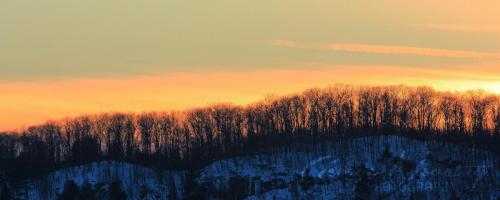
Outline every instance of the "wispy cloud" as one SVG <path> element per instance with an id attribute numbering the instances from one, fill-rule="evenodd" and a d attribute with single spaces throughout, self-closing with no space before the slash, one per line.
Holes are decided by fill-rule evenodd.
<path id="1" fill-rule="evenodd" d="M 295 41 L 287 40 L 273 40 L 270 44 L 277 46 L 281 46 L 293 48 L 314 49 L 332 50 L 339 51 L 352 52 L 367 53 L 390 54 L 416 55 L 421 56 L 443 57 L 460 58 L 494 59 L 500 59 L 500 52 L 491 52 L 469 51 L 453 50 L 433 48 L 428 48 L 408 46 L 383 45 L 361 44 L 344 44 L 338 43 L 318 44 L 314 44 L 300 43 Z"/>
<path id="2" fill-rule="evenodd" d="M 353 52 L 373 53 L 390 54 L 406 54 L 426 56 L 442 57 L 465 58 L 493 58 L 497 59 L 500 58 L 500 52 L 487 52 L 467 51 L 449 50 L 445 49 L 427 48 L 404 46 L 380 45 L 351 44 L 327 44 L 328 48 L 335 50 Z"/>
<path id="3" fill-rule="evenodd" d="M 411 24 L 406 26 L 409 26 L 419 28 L 427 29 L 440 30 L 452 31 L 473 32 L 483 32 L 496 33 L 500 33 L 500 26 L 488 25 L 467 24 Z"/>
<path id="4" fill-rule="evenodd" d="M 279 46 L 294 47 L 298 46 L 296 45 L 298 44 L 294 41 L 288 40 L 273 40 L 271 41 L 272 45 Z"/>

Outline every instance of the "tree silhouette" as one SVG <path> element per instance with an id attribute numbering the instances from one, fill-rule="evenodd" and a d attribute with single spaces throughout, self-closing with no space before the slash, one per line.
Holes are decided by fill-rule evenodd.
<path id="1" fill-rule="evenodd" d="M 108 188 L 108 192 L 109 200 L 126 200 L 127 198 L 126 193 L 123 191 L 121 181 L 117 180 L 110 182 Z"/>
<path id="2" fill-rule="evenodd" d="M 12 199 L 12 195 L 10 189 L 5 181 L 2 185 L 2 187 L 0 193 L 0 200 L 8 200 Z"/>
<path id="3" fill-rule="evenodd" d="M 242 154 L 252 153 L 285 145 L 293 145 L 297 143 L 312 142 L 369 135 L 394 134 L 423 139 L 435 139 L 469 145 L 499 153 L 500 137 L 500 96 L 480 91 L 458 92 L 439 92 L 427 87 L 384 86 L 370 87 L 358 87 L 338 85 L 324 89 L 315 88 L 296 94 L 279 97 L 269 97 L 262 101 L 246 106 L 235 106 L 228 104 L 218 104 L 179 112 L 163 113 L 152 112 L 139 114 L 125 113 L 107 113 L 79 117 L 32 126 L 17 132 L 0 133 L 0 174 L 9 181 L 16 181 L 40 175 L 63 167 L 103 160 L 120 160 L 165 169 L 197 169 L 216 160 Z"/>
<path id="4" fill-rule="evenodd" d="M 357 172 L 359 179 L 356 185 L 355 191 L 355 195 L 354 199 L 359 200 L 365 200 L 370 199 L 370 196 L 372 192 L 372 187 L 370 183 L 366 169 L 364 166 L 360 166 L 359 168 L 358 166 Z"/>
<path id="5" fill-rule="evenodd" d="M 79 196 L 79 200 L 98 200 L 96 192 L 93 188 L 91 184 L 87 181 L 85 181 L 82 185 L 81 189 L 80 190 Z"/>
<path id="6" fill-rule="evenodd" d="M 58 195 L 57 199 L 60 200 L 77 200 L 80 194 L 78 185 L 72 180 L 69 180 L 64 184 L 64 188 L 62 193 Z"/>

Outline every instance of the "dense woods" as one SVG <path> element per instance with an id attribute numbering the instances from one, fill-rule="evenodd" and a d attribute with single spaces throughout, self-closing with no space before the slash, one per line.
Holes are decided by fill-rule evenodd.
<path id="1" fill-rule="evenodd" d="M 324 89 L 310 89 L 302 93 L 268 99 L 246 106 L 237 106 L 226 104 L 220 104 L 178 112 L 155 112 L 138 114 L 124 113 L 109 113 L 73 118 L 30 127 L 18 132 L 0 133 L 0 179 L 14 181 L 43 174 L 61 167 L 76 165 L 101 160 L 120 160 L 165 169 L 196 169 L 213 161 L 237 155 L 264 151 L 273 147 L 307 142 L 324 141 L 330 139 L 367 135 L 396 134 L 425 139 L 439 139 L 477 147 L 489 150 L 499 154 L 500 136 L 500 96 L 480 91 L 473 91 L 456 93 L 435 91 L 427 86 L 417 88 L 401 86 L 373 87 L 357 87 L 340 85 Z"/>

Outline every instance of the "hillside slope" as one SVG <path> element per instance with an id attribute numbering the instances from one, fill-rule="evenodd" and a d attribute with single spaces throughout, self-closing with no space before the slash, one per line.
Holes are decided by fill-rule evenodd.
<path id="1" fill-rule="evenodd" d="M 129 197 L 133 199 L 141 197 L 141 199 L 170 199 L 174 196 L 178 199 L 182 199 L 184 178 L 184 172 L 155 170 L 123 162 L 109 161 L 102 161 L 85 165 L 59 170 L 39 179 L 29 180 L 22 183 L 16 191 L 16 196 L 22 199 L 55 199 L 58 193 L 62 192 L 65 182 L 72 179 L 77 185 L 81 186 L 86 181 L 95 186 L 101 187 L 105 190 L 108 184 L 113 181 L 120 181 L 123 189 Z"/>
<path id="2" fill-rule="evenodd" d="M 494 199 L 500 189 L 498 167 L 498 162 L 493 154 L 475 149 L 467 148 L 452 144 L 434 141 L 421 141 L 398 136 L 375 136 L 353 139 L 341 140 L 313 145 L 305 145 L 276 149 L 273 153 L 259 154 L 232 158 L 215 162 L 196 172 L 160 171 L 125 163 L 106 161 L 56 171 L 42 178 L 27 181 L 19 185 L 15 192 L 18 197 L 25 199 L 56 199 L 56 193 L 60 193 L 66 180 L 73 179 L 79 186 L 86 180 L 92 184 L 105 184 L 116 179 L 120 179 L 129 199 L 177 199 L 188 198 L 241 199 L 352 199 L 356 197 L 368 199 L 382 198 L 387 199 L 449 199 L 455 197 L 470 199 Z"/>
<path id="3" fill-rule="evenodd" d="M 498 170 L 494 167 L 495 159 L 492 154 L 451 144 L 439 142 L 425 142 L 397 136 L 378 136 L 332 142 L 295 149 L 270 155 L 257 155 L 219 161 L 203 169 L 198 179 L 199 185 L 205 186 L 210 193 L 217 191 L 230 191 L 238 190 L 244 193 L 240 197 L 247 196 L 251 199 L 351 199 L 357 195 L 361 197 L 390 199 L 431 198 L 448 199 L 454 197 L 461 197 L 482 199 L 491 197 L 499 190 L 498 179 Z M 233 184 L 242 180 L 245 184 Z"/>

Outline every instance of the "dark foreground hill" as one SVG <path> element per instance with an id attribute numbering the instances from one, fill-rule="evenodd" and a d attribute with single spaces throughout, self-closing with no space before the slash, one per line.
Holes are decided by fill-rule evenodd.
<path id="1" fill-rule="evenodd" d="M 59 170 L 42 177 L 10 186 L 13 196 L 22 199 L 56 199 L 59 193 L 63 192 L 64 184 L 69 180 L 73 180 L 80 188 L 85 181 L 92 186 L 93 194 L 98 198 L 109 198 L 109 183 L 119 181 L 128 199 L 456 199 L 499 199 L 500 181 L 498 158 L 492 153 L 438 141 L 421 141 L 399 136 L 374 136 L 354 139 L 347 139 L 321 143 L 283 148 L 267 153 L 238 157 L 217 161 L 197 171 L 174 171 L 156 170 L 121 162 L 105 161 Z"/>

